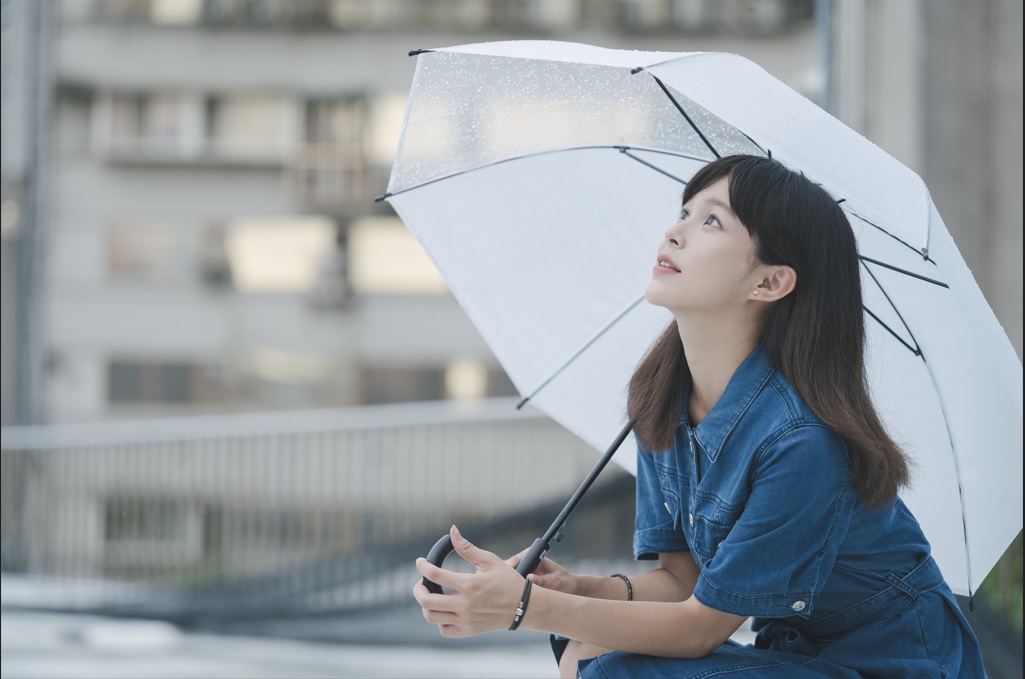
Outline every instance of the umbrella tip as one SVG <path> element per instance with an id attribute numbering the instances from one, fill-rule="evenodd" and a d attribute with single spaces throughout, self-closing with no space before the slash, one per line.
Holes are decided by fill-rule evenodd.
<path id="1" fill-rule="evenodd" d="M 374 203 L 378 203 L 383 201 L 390 197 L 393 194 L 387 193 L 374 197 L 373 201 Z"/>
<path id="2" fill-rule="evenodd" d="M 415 49 L 408 52 L 408 56 L 412 57 L 423 53 L 433 51 L 429 49 Z"/>
<path id="3" fill-rule="evenodd" d="M 645 70 L 645 67 L 641 66 L 633 68 L 630 72 L 632 73 L 630 74 L 636 74 L 641 72 Z"/>
<path id="4" fill-rule="evenodd" d="M 516 405 L 516 410 L 521 410 L 526 403 L 530 400 L 530 396 L 528 396 L 524 398 Z"/>

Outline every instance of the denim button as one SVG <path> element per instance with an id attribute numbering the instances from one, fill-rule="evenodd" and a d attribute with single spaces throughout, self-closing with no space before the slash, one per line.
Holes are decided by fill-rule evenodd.
<path id="1" fill-rule="evenodd" d="M 794 602 L 791 607 L 795 612 L 799 612 L 805 609 L 806 605 L 804 601 L 800 600 Z"/>

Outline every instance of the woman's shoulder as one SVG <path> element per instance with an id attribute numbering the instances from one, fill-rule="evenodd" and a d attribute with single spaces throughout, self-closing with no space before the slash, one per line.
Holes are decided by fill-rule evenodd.
<path id="1" fill-rule="evenodd" d="M 764 450 L 770 447 L 809 447 L 819 450 L 830 449 L 846 457 L 846 445 L 841 436 L 824 424 L 781 373 L 774 370 L 744 415 L 744 428 L 748 429 L 760 439 L 759 449 Z"/>
<path id="2" fill-rule="evenodd" d="M 773 414 L 783 423 L 789 423 L 795 426 L 808 426 L 821 425 L 821 421 L 782 373 L 773 369 L 764 389 L 760 392 L 761 402 L 758 404 L 768 412 Z"/>
<path id="3" fill-rule="evenodd" d="M 841 437 L 826 427 L 780 373 L 770 369 L 761 374 L 756 385 L 752 385 L 744 398 L 734 401 L 729 409 L 725 408 L 706 418 L 695 430 L 695 435 L 714 462 L 722 452 L 731 451 L 728 456 L 736 462 L 743 458 L 756 466 L 774 460 L 779 461 L 785 459 L 795 462 L 803 457 L 802 451 L 821 457 L 824 450 L 832 451 L 833 455 L 825 455 L 840 461 L 847 457 L 846 447 Z"/>

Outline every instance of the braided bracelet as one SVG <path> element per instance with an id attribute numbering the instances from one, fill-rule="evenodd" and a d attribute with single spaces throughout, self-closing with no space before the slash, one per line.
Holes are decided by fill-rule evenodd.
<path id="1" fill-rule="evenodd" d="M 526 579 L 519 604 L 516 610 L 513 622 L 508 631 L 515 631 L 520 625 L 524 616 L 528 603 L 532 586 L 532 582 L 530 579 Z"/>
<path id="2" fill-rule="evenodd" d="M 633 589 L 632 584 L 630 580 L 625 574 L 619 573 L 615 573 L 609 576 L 622 579 L 625 583 L 627 588 L 627 601 L 633 601 Z"/>

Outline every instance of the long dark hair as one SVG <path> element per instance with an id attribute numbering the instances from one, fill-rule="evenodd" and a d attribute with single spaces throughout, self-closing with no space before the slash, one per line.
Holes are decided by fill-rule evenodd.
<path id="1" fill-rule="evenodd" d="M 729 156 L 712 162 L 700 169 L 684 189 L 683 204 L 719 178 L 728 177 L 731 208 L 753 237 L 756 257 L 762 264 L 791 266 L 798 274 L 794 292 L 769 306 L 763 319 L 763 346 L 769 362 L 785 377 L 823 423 L 843 437 L 848 446 L 854 487 L 862 502 L 872 508 L 892 502 L 899 488 L 909 482 L 908 459 L 883 428 L 869 396 L 864 369 L 865 332 L 856 239 L 848 221 L 834 199 L 821 187 L 775 160 L 751 156 Z M 649 451 L 662 451 L 670 448 L 681 411 L 689 369 L 675 320 L 652 346 L 631 377 L 628 413 L 639 441 Z"/>

